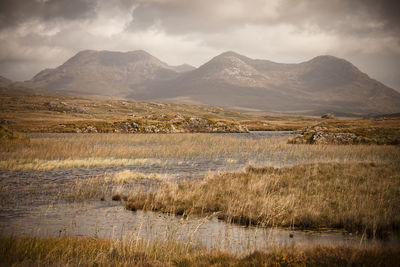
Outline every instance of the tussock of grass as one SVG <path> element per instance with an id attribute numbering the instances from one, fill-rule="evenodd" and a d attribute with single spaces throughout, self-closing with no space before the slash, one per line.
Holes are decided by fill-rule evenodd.
<path id="1" fill-rule="evenodd" d="M 178 185 L 165 183 L 158 192 L 151 194 L 140 194 L 131 196 L 127 203 L 127 208 L 132 210 L 141 209 L 175 213 L 183 215 L 196 214 L 207 214 L 213 212 L 219 212 L 219 218 L 232 222 L 249 225 L 292 227 L 305 229 L 320 228 L 343 228 L 349 231 L 363 233 L 370 235 L 383 235 L 388 232 L 397 231 L 400 226 L 400 215 L 398 208 L 400 204 L 400 164 L 349 163 L 345 164 L 333 163 L 320 163 L 281 168 L 257 168 L 249 167 L 242 173 L 227 173 L 213 176 L 201 182 L 184 182 Z"/>
<path id="2" fill-rule="evenodd" d="M 318 247 L 306 249 L 282 248 L 275 248 L 268 252 L 254 252 L 245 256 L 237 256 L 224 252 L 217 251 L 209 252 L 186 244 L 182 244 L 171 241 L 149 243 L 137 240 L 127 241 L 116 241 L 88 238 L 62 238 L 2 237 L 0 241 L 0 264 L 6 266 L 134 266 L 396 266 L 400 260 L 400 249 L 394 249 L 331 247 Z"/>
<path id="3" fill-rule="evenodd" d="M 122 184 L 129 183 L 130 181 L 147 179 L 148 180 L 155 180 L 160 181 L 164 179 L 161 175 L 153 173 L 147 174 L 135 171 L 129 170 L 124 170 L 114 174 L 109 177 L 106 177 L 106 181 L 110 183 L 118 184 Z"/>

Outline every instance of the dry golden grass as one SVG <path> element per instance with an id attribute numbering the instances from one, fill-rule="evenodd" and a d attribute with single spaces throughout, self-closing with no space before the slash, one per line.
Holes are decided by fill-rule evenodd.
<path id="1" fill-rule="evenodd" d="M 125 184 L 135 180 L 155 180 L 160 181 L 165 179 L 165 176 L 160 175 L 155 173 L 150 173 L 148 174 L 130 170 L 125 170 L 118 172 L 111 175 L 106 175 L 105 179 L 108 183 L 119 184 Z"/>
<path id="2" fill-rule="evenodd" d="M 88 238 L 51 238 L 15 237 L 0 237 L 0 265 L 5 266 L 139 266 L 396 266 L 400 260 L 400 249 L 394 249 L 335 247 L 317 247 L 305 249 L 296 248 L 275 248 L 268 252 L 254 252 L 246 256 L 237 256 L 224 252 L 217 251 L 211 252 L 185 244 L 181 244 L 173 241 L 155 242 L 151 243 L 136 240 L 126 241 L 116 241 Z"/>
<path id="3" fill-rule="evenodd" d="M 71 168 L 86 168 L 104 166 L 102 167 L 111 166 L 121 166 L 141 164 L 160 164 L 162 161 L 155 159 L 148 159 L 142 158 L 136 159 L 122 158 L 124 159 L 104 158 L 86 158 L 82 159 L 66 159 L 56 160 L 34 159 L 31 160 L 27 159 L 11 159 L 3 161 L 0 161 L 0 169 L 15 170 L 31 170 L 46 171 L 54 169 Z"/>
<path id="4" fill-rule="evenodd" d="M 231 162 L 240 161 L 268 164 L 268 163 L 284 165 L 311 162 L 355 162 L 359 161 L 376 162 L 400 162 L 400 150 L 394 146 L 361 145 L 353 146 L 327 145 L 297 145 L 287 144 L 287 138 L 281 137 L 255 140 L 226 135 L 204 134 L 139 134 L 135 135 L 127 134 L 36 134 L 31 136 L 29 144 L 22 144 L 6 143 L 0 147 L 0 169 L 17 170 L 48 170 L 60 168 L 73 168 L 103 166 L 117 166 L 141 164 L 155 164 L 162 165 L 174 160 L 183 161 L 206 160 L 227 160 Z"/>
<path id="5" fill-rule="evenodd" d="M 68 201 L 83 201 L 97 199 L 97 200 L 102 199 L 104 200 L 106 196 L 110 195 L 113 189 L 108 185 L 110 184 L 105 181 L 104 177 L 94 176 L 96 177 L 92 177 L 83 179 L 76 179 L 73 184 L 64 188 L 59 196 Z"/>
<path id="6" fill-rule="evenodd" d="M 232 222 L 248 225 L 290 227 L 305 229 L 338 228 L 371 236 L 384 235 L 389 232 L 398 231 L 400 224 L 400 163 L 383 164 L 369 163 L 324 163 L 300 165 L 292 167 L 276 168 L 269 167 L 263 168 L 248 167 L 243 173 L 228 173 L 212 176 L 201 182 L 184 182 L 178 185 L 165 183 L 157 193 L 132 195 L 129 199 L 126 207 L 133 210 L 142 209 L 174 213 L 181 215 L 219 213 L 219 218 Z"/>

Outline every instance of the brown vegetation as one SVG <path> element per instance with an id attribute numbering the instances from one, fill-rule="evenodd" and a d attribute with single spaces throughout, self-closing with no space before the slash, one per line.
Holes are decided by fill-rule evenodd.
<path id="1" fill-rule="evenodd" d="M 400 204 L 400 163 L 387 164 L 349 163 L 345 164 L 333 163 L 324 163 L 300 165 L 292 167 L 276 168 L 269 167 L 261 168 L 248 167 L 243 173 L 226 173 L 210 177 L 201 182 L 184 182 L 178 185 L 165 183 L 158 192 L 150 194 L 142 194 L 134 195 L 129 198 L 126 207 L 133 210 L 141 209 L 174 213 L 181 215 L 218 213 L 219 218 L 232 222 L 248 225 L 291 227 L 306 229 L 337 228 L 372 236 L 378 235 L 382 236 L 389 232 L 398 231 L 400 224 L 400 215 L 398 211 Z"/>
<path id="2" fill-rule="evenodd" d="M 31 136 L 29 144 L 4 143 L 0 148 L 0 169 L 19 170 L 48 170 L 60 168 L 75 168 L 101 166 L 117 166 L 141 164 L 165 164 L 169 161 L 218 160 L 222 159 L 258 162 L 264 164 L 279 162 L 287 164 L 298 164 L 308 162 L 325 162 L 329 161 L 346 162 L 364 161 L 385 162 L 400 161 L 400 150 L 394 146 L 385 146 L 363 145 L 354 146 L 324 145 L 295 145 L 287 144 L 287 137 L 279 137 L 257 140 L 224 135 L 202 134 L 142 134 L 134 136 L 127 134 L 36 134 Z"/>
<path id="3" fill-rule="evenodd" d="M 124 241 L 117 241 L 89 238 L 65 238 L 1 237 L 0 242 L 0 265 L 11 266 L 396 266 L 400 260 L 400 249 L 359 248 L 341 247 L 317 247 L 304 249 L 300 248 L 276 248 L 266 252 L 260 252 L 256 251 L 248 255 L 238 256 L 219 251 L 208 252 L 202 249 L 186 244 L 182 244 L 172 241 L 157 242 L 149 243 L 138 240 Z"/>

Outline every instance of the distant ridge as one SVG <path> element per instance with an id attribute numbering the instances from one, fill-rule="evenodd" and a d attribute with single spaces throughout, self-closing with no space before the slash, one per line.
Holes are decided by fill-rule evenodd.
<path id="1" fill-rule="evenodd" d="M 240 111 L 254 111 L 319 115 L 328 112 L 344 115 L 387 114 L 400 113 L 400 93 L 371 78 L 348 61 L 328 55 L 318 56 L 308 61 L 296 64 L 285 64 L 273 62 L 268 60 L 252 59 L 231 51 L 220 54 L 198 68 L 189 65 L 171 66 L 142 50 L 121 52 L 84 50 L 80 52 L 55 69 L 47 69 L 40 72 L 32 79 L 23 84 L 28 87 L 73 92 L 132 98 L 142 100 L 151 100 L 213 105 Z"/>
<path id="2" fill-rule="evenodd" d="M 6 87 L 13 83 L 13 81 L 6 78 L 2 76 L 0 76 L 0 87 Z"/>

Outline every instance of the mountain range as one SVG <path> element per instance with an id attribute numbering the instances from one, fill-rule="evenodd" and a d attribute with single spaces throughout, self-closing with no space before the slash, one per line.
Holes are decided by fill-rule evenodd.
<path id="1" fill-rule="evenodd" d="M 296 64 L 285 64 L 273 62 L 268 60 L 252 59 L 234 52 L 224 52 L 197 68 L 189 65 L 171 66 L 144 51 L 119 52 L 86 50 L 80 52 L 58 67 L 41 71 L 30 80 L 22 83 L 13 83 L 6 79 L 0 79 L 0 85 L 8 84 L 68 93 L 100 95 L 166 102 L 175 102 L 193 104 L 212 105 L 239 111 L 253 111 L 306 114 L 319 115 L 328 111 L 340 115 L 386 114 L 400 112 L 400 93 L 371 78 L 346 60 L 331 56 L 318 56 L 308 61 Z"/>

